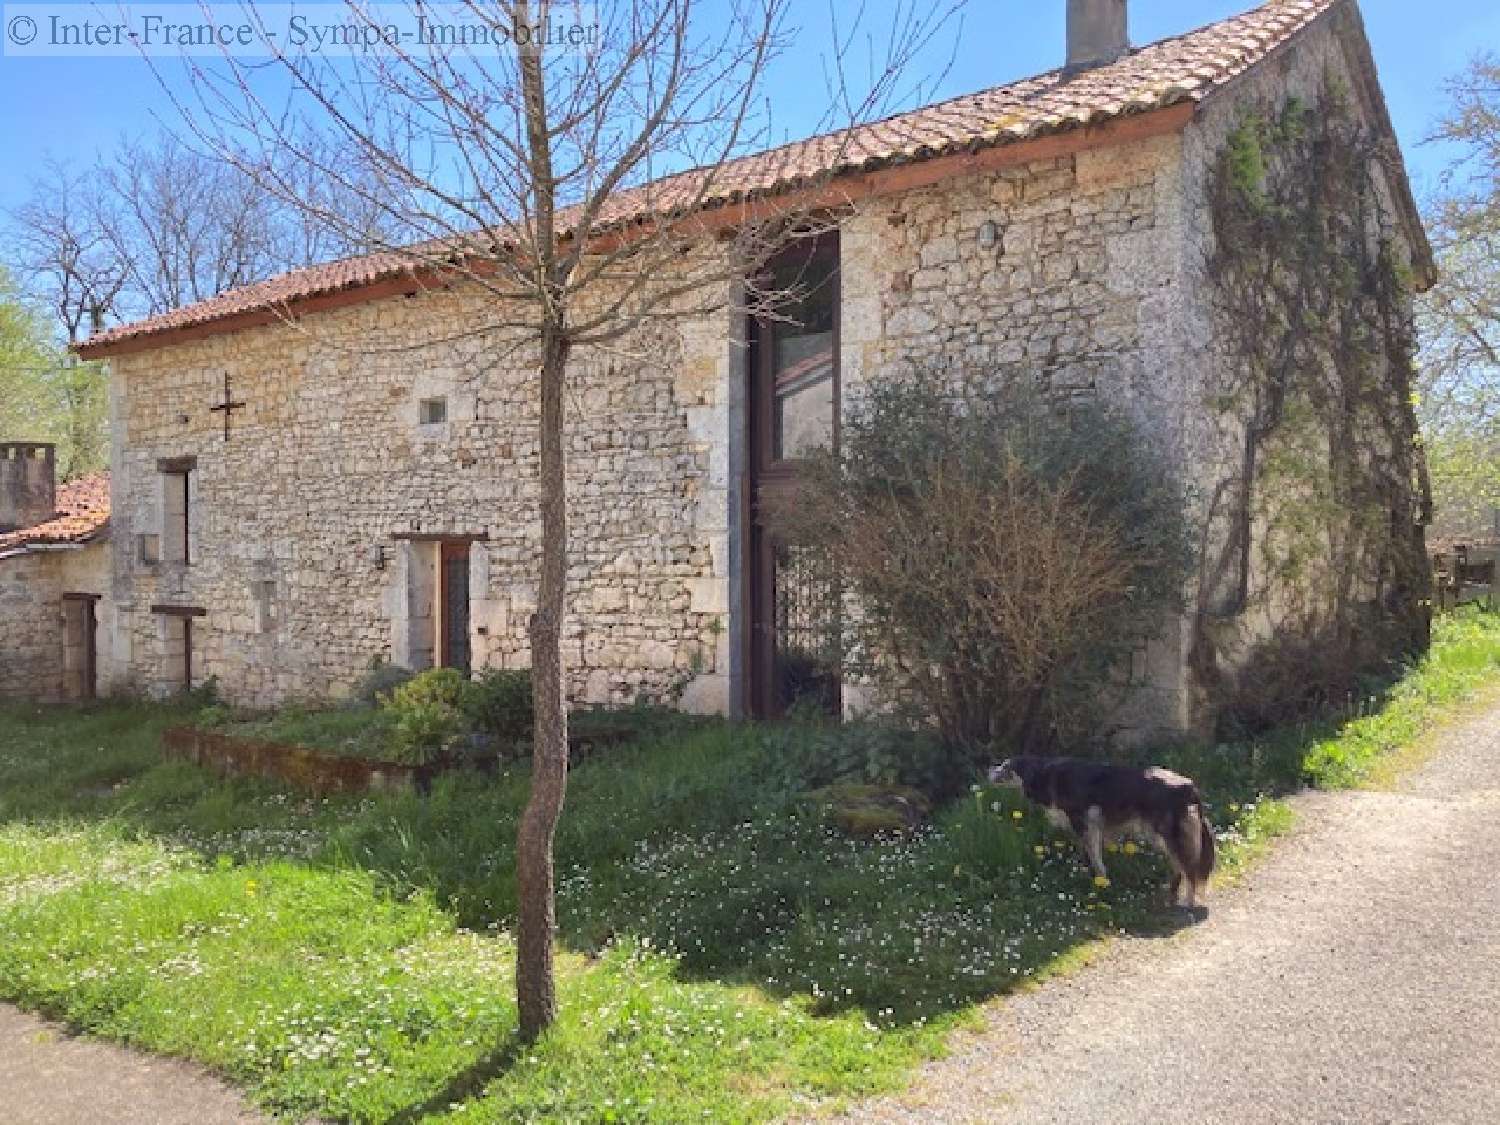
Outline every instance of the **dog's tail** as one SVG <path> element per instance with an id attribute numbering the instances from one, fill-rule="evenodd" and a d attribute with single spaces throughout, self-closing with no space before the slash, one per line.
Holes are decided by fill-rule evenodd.
<path id="1" fill-rule="evenodd" d="M 1216 850 L 1214 833 L 1205 813 L 1201 800 L 1196 799 L 1186 807 L 1179 820 L 1177 845 L 1180 863 L 1184 873 L 1198 888 L 1206 885 L 1216 866 Z"/>

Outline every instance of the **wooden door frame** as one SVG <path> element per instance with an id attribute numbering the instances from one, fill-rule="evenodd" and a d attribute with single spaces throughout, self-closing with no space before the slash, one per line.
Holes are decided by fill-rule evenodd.
<path id="1" fill-rule="evenodd" d="M 740 638 L 743 675 L 740 687 L 742 713 L 751 718 L 778 718 L 779 703 L 776 697 L 775 636 L 775 540 L 762 519 L 761 504 L 764 495 L 787 494 L 798 481 L 799 461 L 773 457 L 775 414 L 773 351 L 766 344 L 775 322 L 752 315 L 746 317 L 747 361 L 745 367 L 745 435 L 744 486 L 740 509 L 742 523 L 740 612 L 746 625 Z M 802 242 L 783 249 L 782 257 L 799 251 L 811 258 L 827 254 L 833 259 L 832 392 L 832 441 L 835 452 L 839 447 L 842 424 L 842 365 L 841 361 L 842 261 L 840 233 L 836 227 L 819 233 L 810 253 Z"/>
<path id="2" fill-rule="evenodd" d="M 150 607 L 153 614 L 175 618 L 182 620 L 184 649 L 182 671 L 183 691 L 191 690 L 192 685 L 194 619 L 206 616 L 206 609 L 200 607 L 159 604 Z"/>
<path id="3" fill-rule="evenodd" d="M 97 607 L 102 595 L 85 593 L 65 592 L 62 596 L 65 607 L 70 604 L 80 604 L 82 613 L 83 649 L 82 689 L 80 699 L 90 700 L 98 699 L 98 656 L 97 633 L 99 623 Z"/>
<path id="4" fill-rule="evenodd" d="M 466 567 L 470 564 L 472 538 L 442 538 L 438 543 L 437 560 L 437 603 L 434 608 L 435 625 L 433 662 L 435 667 L 448 667 L 449 640 L 448 633 L 448 613 L 451 600 L 448 575 L 448 562 L 462 560 Z M 467 620 L 472 610 L 472 591 L 467 582 L 465 588 L 467 605 L 465 615 Z M 472 671 L 472 638 L 467 638 L 470 648 L 469 671 Z"/>

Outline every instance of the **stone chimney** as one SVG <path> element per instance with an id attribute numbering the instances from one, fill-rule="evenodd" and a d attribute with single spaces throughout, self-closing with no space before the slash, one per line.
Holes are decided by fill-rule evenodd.
<path id="1" fill-rule="evenodd" d="M 0 444 L 0 533 L 29 527 L 51 520 L 56 514 L 55 446 L 47 443 L 12 442 Z"/>
<path id="2" fill-rule="evenodd" d="M 1111 63 L 1123 56 L 1129 49 L 1127 22 L 1127 0 L 1067 0 L 1067 72 L 1075 73 Z"/>

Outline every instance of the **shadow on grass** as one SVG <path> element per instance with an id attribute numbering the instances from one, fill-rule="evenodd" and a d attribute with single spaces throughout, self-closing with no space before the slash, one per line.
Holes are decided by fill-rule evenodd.
<path id="1" fill-rule="evenodd" d="M 1118 928 L 1139 936 L 1159 936 L 1179 929 L 1185 919 L 1162 905 L 1163 867 L 1146 857 L 1124 864 L 1113 912 L 1083 913 L 1090 880 L 1072 852 L 1055 847 L 1039 866 L 1030 853 L 1056 835 L 1029 813 L 1023 829 L 960 800 L 937 816 L 937 833 L 868 846 L 831 838 L 798 804 L 802 782 L 771 757 L 752 728 L 727 724 L 691 728 L 590 761 L 577 770 L 557 842 L 561 941 L 569 949 L 592 954 L 618 934 L 681 950 L 683 978 L 752 987 L 778 997 L 824 993 L 823 1012 L 857 1008 L 895 1024 L 939 1017 L 1005 991 L 1067 950 Z M 186 763 L 160 760 L 160 731 L 188 717 L 182 708 L 98 706 L 75 710 L 12 711 L 14 733 L 0 736 L 0 819 L 106 820 L 240 863 L 277 858 L 321 869 L 354 866 L 374 873 L 395 896 L 427 891 L 466 928 L 507 925 L 514 916 L 513 832 L 527 793 L 523 769 L 488 780 L 463 774 L 441 779 L 430 794 L 313 798 L 264 781 L 219 778 Z M 995 962 L 991 948 L 1013 935 L 1018 943 L 1011 963 Z M 1014 853 L 1003 861 L 989 856 L 993 843 Z"/>
<path id="2" fill-rule="evenodd" d="M 1075 855 L 1033 814 L 987 793 L 960 799 L 936 814 L 936 830 L 908 840 L 859 845 L 830 837 L 800 803 L 809 781 L 785 755 L 786 738 L 763 738 L 764 728 L 724 723 L 667 728 L 648 741 L 617 748 L 577 768 L 557 840 L 560 936 L 566 948 L 592 954 L 620 934 L 681 951 L 683 978 L 754 987 L 775 997 L 814 996 L 817 1011 L 860 1009 L 890 1025 L 938 1017 L 1007 991 L 1068 950 L 1112 931 L 1149 939 L 1170 936 L 1199 919 L 1164 905 L 1165 866 L 1152 857 L 1111 861 L 1115 890 L 1097 897 Z M 234 862 L 281 859 L 324 870 L 352 866 L 371 872 L 397 897 L 428 892 L 466 928 L 509 924 L 515 911 L 514 832 L 528 789 L 523 766 L 490 778 L 459 774 L 439 779 L 430 795 L 312 798 L 259 780 L 221 780 L 194 766 L 161 761 L 160 731 L 191 716 L 185 708 L 100 705 L 78 709 L 0 708 L 0 821 L 111 821 Z M 1231 829 L 1254 800 L 1299 788 L 1310 748 L 1337 734 L 1341 722 L 1325 719 L 1245 743 L 1160 749 L 1150 759 L 1197 778 L 1216 828 Z M 454 1083 L 485 1081 L 486 1068 L 508 1066 L 514 1049 L 504 1048 Z M 1393 695 L 1372 690 L 1355 717 Z"/>
<path id="3" fill-rule="evenodd" d="M 482 1094 L 489 1084 L 509 1071 L 520 1057 L 525 1047 L 519 1036 L 513 1035 L 493 1051 L 477 1060 L 468 1067 L 452 1076 L 443 1087 L 422 1101 L 409 1106 L 388 1118 L 389 1125 L 415 1125 L 447 1110 L 454 1104 L 463 1102 Z"/>

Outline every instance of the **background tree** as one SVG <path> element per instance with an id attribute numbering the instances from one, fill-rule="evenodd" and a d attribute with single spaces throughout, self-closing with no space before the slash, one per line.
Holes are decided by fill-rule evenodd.
<path id="1" fill-rule="evenodd" d="M 64 480 L 103 468 L 107 462 L 107 390 L 97 365 L 76 363 L 54 344 L 54 334 L 44 311 L 24 299 L 6 272 L 0 268 L 0 440 L 51 441 L 58 446 L 58 468 Z"/>
<path id="2" fill-rule="evenodd" d="M 1421 412 L 1436 502 L 1435 531 L 1441 535 L 1494 533 L 1494 511 L 1500 508 L 1500 59 L 1484 54 L 1448 84 L 1453 106 L 1433 137 L 1457 146 L 1458 153 L 1426 211 L 1441 271 L 1437 286 L 1422 299 L 1420 310 L 1422 335 Z"/>
<path id="3" fill-rule="evenodd" d="M 465 286 L 484 295 L 487 315 L 461 332 L 477 345 L 474 378 L 483 382 L 511 363 L 535 369 L 539 458 L 536 492 L 541 528 L 538 598 L 529 628 L 535 713 L 532 789 L 518 833 L 518 999 L 522 1037 L 533 1038 L 554 1020 L 556 1005 L 553 975 L 553 839 L 565 796 L 568 752 L 561 633 L 567 600 L 567 482 L 563 434 L 570 360 L 647 353 L 651 332 L 723 308 L 743 283 L 748 308 L 768 307 L 787 295 L 758 288 L 759 267 L 781 243 L 827 221 L 837 197 L 817 194 L 819 176 L 785 170 L 797 195 L 744 199 L 742 177 L 776 180 L 775 167 L 735 162 L 770 142 L 770 125 L 761 107 L 766 67 L 786 33 L 787 0 L 729 0 L 712 6 L 692 0 L 616 0 L 592 6 L 523 0 L 491 5 L 469 0 L 454 7 L 506 48 L 397 41 L 354 61 L 286 52 L 275 57 L 276 93 L 268 91 L 262 70 L 232 60 L 191 70 L 196 96 L 183 117 L 216 152 L 302 211 L 309 224 L 399 255 L 420 282 Z M 782 155 L 823 169 L 837 166 L 853 125 L 916 91 L 897 88 L 907 64 L 945 21 L 953 4 L 910 5 L 901 0 L 863 82 L 850 81 L 842 63 L 850 44 L 869 36 L 857 23 L 836 33 L 828 72 L 829 135 Z M 376 212 L 399 237 L 374 236 L 335 202 L 299 197 L 297 180 L 323 179 Z M 552 45 L 535 32 L 580 21 L 592 17 L 585 48 Z M 374 15 L 351 3 L 346 18 L 378 32 Z M 725 204 L 715 219 L 702 216 L 709 204 Z M 332 148 L 307 141 L 329 136 Z"/>
<path id="4" fill-rule="evenodd" d="M 195 148 L 164 132 L 147 138 L 127 139 L 84 166 L 50 162 L 32 182 L 29 198 L 9 216 L 15 250 L 11 256 L 28 292 L 51 310 L 66 341 L 75 343 L 111 323 L 155 315 L 285 271 L 360 250 L 385 232 L 377 230 L 381 217 L 367 199 L 375 194 L 366 183 L 357 193 L 342 190 L 341 183 L 360 184 L 359 174 L 321 137 L 306 137 L 302 142 L 323 166 L 340 169 L 340 180 L 313 174 L 305 163 L 274 171 L 278 192 L 251 173 L 252 163 Z M 309 221 L 305 208 L 287 203 L 286 195 L 345 218 L 338 227 Z"/>
<path id="5" fill-rule="evenodd" d="M 80 172 L 62 162 L 48 161 L 42 174 L 32 181 L 30 198 L 11 215 L 13 261 L 29 293 L 46 304 L 68 343 L 79 341 L 117 317 L 117 307 L 130 270 L 100 219 L 111 207 L 97 172 Z"/>
<path id="6" fill-rule="evenodd" d="M 0 268 L 0 440 L 25 437 L 39 412 L 40 376 L 55 363 L 56 357 L 50 346 L 49 335 L 44 318 L 39 311 L 23 302 L 13 282 L 4 270 Z"/>

